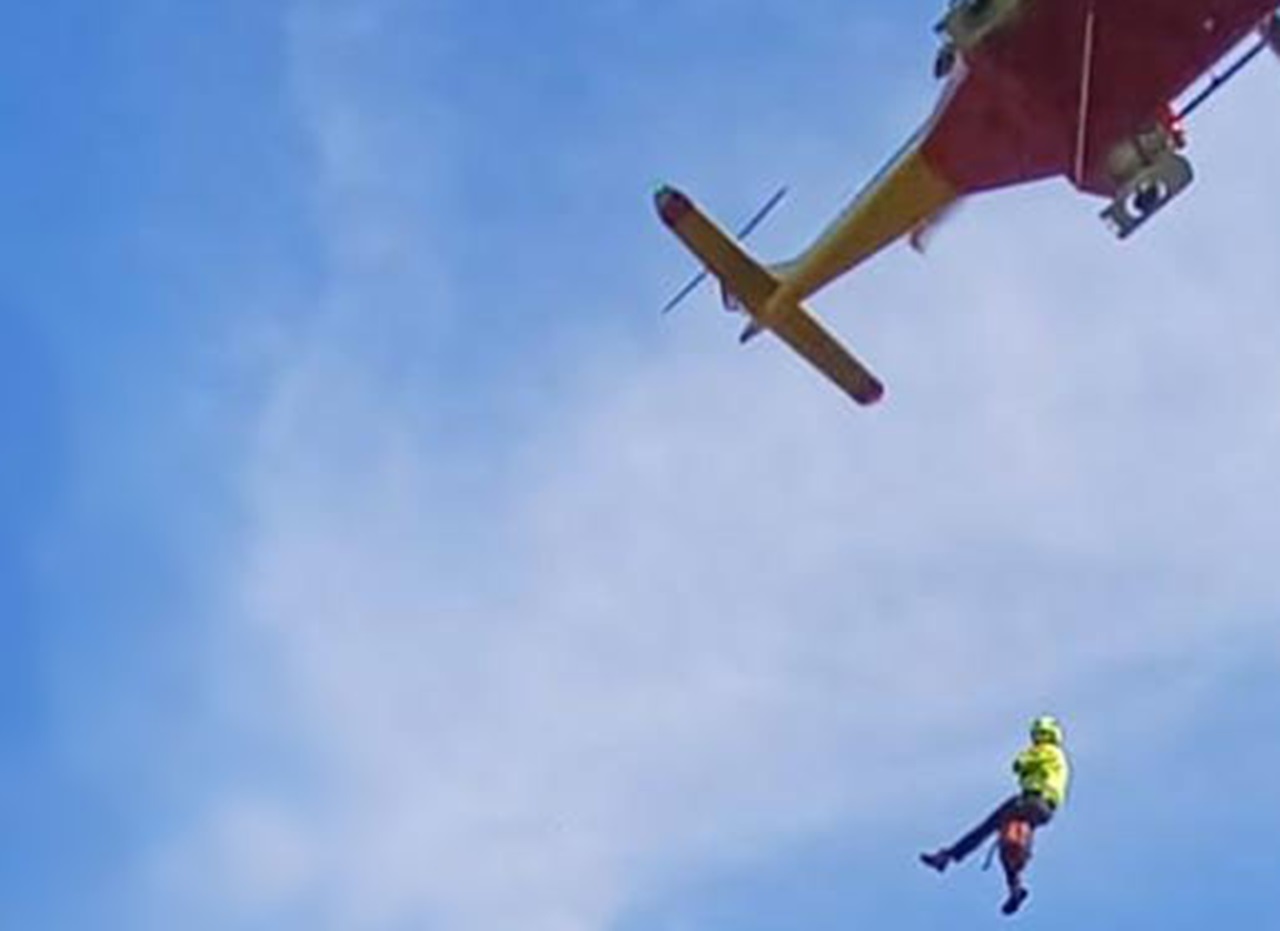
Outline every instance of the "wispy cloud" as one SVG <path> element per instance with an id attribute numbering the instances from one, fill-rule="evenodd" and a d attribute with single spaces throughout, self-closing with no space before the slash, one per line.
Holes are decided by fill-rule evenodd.
<path id="1" fill-rule="evenodd" d="M 1050 187 L 994 199 L 969 211 L 924 268 L 899 253 L 820 303 L 891 379 L 887 407 L 860 415 L 773 344 L 739 354 L 721 321 L 697 316 L 672 325 L 659 354 L 604 336 L 560 359 L 564 382 L 555 407 L 524 411 L 517 430 L 476 443 L 452 443 L 439 410 L 469 384 L 454 371 L 440 380 L 399 343 L 412 336 L 448 355 L 440 321 L 463 328 L 447 268 L 421 264 L 445 229 L 419 212 L 441 174 L 404 168 L 447 160 L 448 134 L 388 90 L 365 85 L 401 8 L 375 4 L 307 7 L 293 25 L 302 118 L 315 137 L 318 216 L 330 244 L 317 322 L 284 352 L 243 473 L 250 520 L 234 594 L 244 619 L 231 634 L 250 671 L 230 687 L 291 758 L 295 775 L 266 781 L 251 766 L 216 787 L 206 811 L 160 856 L 159 881 L 169 889 L 168 920 L 220 902 L 218 922 L 307 914 L 310 927 L 602 930 L 681 871 L 705 869 L 836 824 L 883 819 L 926 773 L 941 798 L 972 780 L 1011 723 L 1051 702 L 1100 745 L 1124 729 L 1131 686 L 1106 684 L 1115 671 L 1167 670 L 1210 643 L 1243 651 L 1276 640 L 1262 616 L 1280 592 L 1264 561 L 1239 557 L 1280 545 L 1268 480 L 1280 449 L 1280 373 L 1266 347 L 1279 347 L 1277 232 L 1269 223 L 1234 222 L 1257 208 L 1251 188 L 1218 181 L 1134 245 L 1118 249 Z M 1254 81 L 1206 142 L 1206 171 L 1232 171 L 1239 114 L 1271 90 Z M 1280 154 L 1280 137 L 1270 129 L 1250 149 Z M 1238 242 L 1207 241 L 1206 229 L 1233 230 Z"/>

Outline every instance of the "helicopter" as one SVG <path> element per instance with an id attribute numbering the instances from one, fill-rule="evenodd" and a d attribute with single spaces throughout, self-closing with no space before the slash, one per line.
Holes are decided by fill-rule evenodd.
<path id="1" fill-rule="evenodd" d="M 664 184 L 654 195 L 659 217 L 705 267 L 663 310 L 676 306 L 709 274 L 719 279 L 725 307 L 749 316 L 742 343 L 765 331 L 773 333 L 860 405 L 874 404 L 884 395 L 884 384 L 803 305 L 808 298 L 901 238 L 921 250 L 930 231 L 962 200 L 976 194 L 1061 176 L 1080 192 L 1109 201 L 1100 216 L 1121 240 L 1132 235 L 1191 185 L 1194 175 L 1186 150 L 1185 119 L 1261 53 L 1280 53 L 1280 13 L 1274 0 L 951 0 L 935 30 L 939 40 L 933 73 L 944 84 L 932 113 L 901 149 L 819 236 L 793 260 L 762 265 L 682 191 Z M 1174 106 L 1253 34 L 1254 42 L 1185 104 Z M 745 235 L 781 200 L 781 191 L 746 225 Z"/>

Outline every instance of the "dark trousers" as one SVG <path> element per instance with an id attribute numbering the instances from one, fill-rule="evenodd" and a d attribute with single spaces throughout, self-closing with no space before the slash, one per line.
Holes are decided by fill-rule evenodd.
<path id="1" fill-rule="evenodd" d="M 970 855 L 1000 830 L 1008 820 L 1018 818 L 1026 821 L 1034 828 L 1042 827 L 1052 820 L 1054 809 L 1042 796 L 1028 793 L 1015 795 L 1004 802 L 983 821 L 949 849 L 952 858 L 958 862 Z"/>

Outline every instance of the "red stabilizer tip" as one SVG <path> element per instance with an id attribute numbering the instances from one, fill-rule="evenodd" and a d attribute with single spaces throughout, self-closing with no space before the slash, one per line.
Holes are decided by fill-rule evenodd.
<path id="1" fill-rule="evenodd" d="M 662 187 L 655 196 L 655 203 L 660 216 L 665 224 L 670 227 L 674 227 L 684 216 L 693 210 L 693 206 L 690 200 L 682 193 L 670 187 Z"/>
<path id="2" fill-rule="evenodd" d="M 883 385 L 878 382 L 858 401 L 864 405 L 869 406 L 878 403 L 884 396 L 885 390 Z"/>

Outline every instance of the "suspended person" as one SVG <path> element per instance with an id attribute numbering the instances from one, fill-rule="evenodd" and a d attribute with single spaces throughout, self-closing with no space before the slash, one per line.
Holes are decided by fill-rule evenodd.
<path id="1" fill-rule="evenodd" d="M 985 820 L 953 845 L 920 855 L 921 862 L 941 873 L 952 863 L 959 863 L 996 835 L 1000 834 L 1000 851 L 1009 895 L 1001 908 L 1005 915 L 1017 913 L 1029 894 L 1021 876 L 1031 857 L 1034 831 L 1049 824 L 1065 801 L 1070 780 L 1070 763 L 1065 751 L 1063 728 L 1053 716 L 1040 716 L 1033 721 L 1030 728 L 1031 744 L 1017 755 L 1012 767 L 1019 784 L 1019 792 L 1004 802 Z"/>

